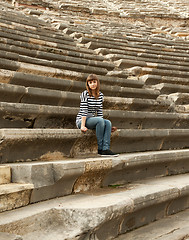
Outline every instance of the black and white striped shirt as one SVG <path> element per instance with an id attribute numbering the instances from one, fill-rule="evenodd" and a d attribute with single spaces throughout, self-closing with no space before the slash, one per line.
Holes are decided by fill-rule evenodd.
<path id="1" fill-rule="evenodd" d="M 100 92 L 99 95 L 98 99 L 97 99 L 93 96 L 90 97 L 88 91 L 86 90 L 81 94 L 80 99 L 81 99 L 80 106 L 80 110 L 76 118 L 76 123 L 77 127 L 78 125 L 81 120 L 83 116 L 90 117 L 94 117 L 96 116 L 104 118 L 103 117 L 103 101 L 104 97 L 103 93 Z"/>

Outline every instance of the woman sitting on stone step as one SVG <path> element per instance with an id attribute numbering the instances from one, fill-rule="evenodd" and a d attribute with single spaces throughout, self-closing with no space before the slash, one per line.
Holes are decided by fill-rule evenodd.
<path id="1" fill-rule="evenodd" d="M 106 119 L 103 118 L 103 101 L 104 95 L 100 91 L 100 82 L 98 78 L 95 74 L 90 74 L 87 78 L 86 82 L 86 86 L 87 90 L 83 91 L 80 97 L 81 98 L 80 109 L 80 110 L 76 118 L 76 124 L 79 129 L 83 132 L 85 132 L 89 129 L 94 129 L 96 130 L 96 134 L 98 146 L 98 154 L 102 156 L 118 156 L 118 154 L 113 153 L 110 149 L 110 144 L 111 132 L 115 131 L 117 127 L 112 127 L 112 125 L 110 121 Z"/>

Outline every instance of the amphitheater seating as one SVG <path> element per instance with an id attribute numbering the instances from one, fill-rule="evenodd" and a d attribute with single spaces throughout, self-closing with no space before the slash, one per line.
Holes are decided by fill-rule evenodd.
<path id="1" fill-rule="evenodd" d="M 125 237 L 131 239 L 139 234 L 133 230 L 160 219 L 169 219 L 173 213 L 177 218 L 182 210 L 185 221 L 188 205 L 189 182 L 188 139 L 189 135 L 188 96 L 188 75 L 189 63 L 187 34 L 183 36 L 179 30 L 167 35 L 172 30 L 156 28 L 141 22 L 132 24 L 138 18 L 172 18 L 176 21 L 182 20 L 187 3 L 179 4 L 177 10 L 170 2 L 167 6 L 165 1 L 127 1 L 127 9 L 124 1 L 93 1 L 93 9 L 88 1 L 51 1 L 13 1 L 12 5 L 7 1 L 1 1 L 0 14 L 0 162 L 0 239 L 6 240 L 53 239 L 97 239 L 101 240 Z M 75 126 L 75 118 L 79 110 L 80 94 L 85 88 L 85 80 L 89 73 L 97 74 L 101 82 L 101 89 L 104 94 L 104 117 L 110 119 L 118 130 L 112 134 L 112 150 L 121 154 L 116 158 L 98 156 L 95 133 L 91 130 L 84 134 Z M 183 238 L 189 233 L 185 226 Z M 170 5 L 174 11 L 170 13 Z"/>

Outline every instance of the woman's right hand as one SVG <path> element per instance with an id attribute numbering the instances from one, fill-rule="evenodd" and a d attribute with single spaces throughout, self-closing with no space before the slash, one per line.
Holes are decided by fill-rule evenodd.
<path id="1" fill-rule="evenodd" d="M 88 130 L 85 126 L 81 126 L 81 130 L 82 132 L 86 132 Z"/>

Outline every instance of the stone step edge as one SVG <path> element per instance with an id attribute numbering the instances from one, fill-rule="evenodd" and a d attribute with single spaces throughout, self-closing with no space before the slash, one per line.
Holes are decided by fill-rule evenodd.
<path id="1" fill-rule="evenodd" d="M 80 103 L 80 98 L 81 92 L 71 92 L 70 89 L 65 89 L 65 91 L 33 87 L 25 87 L 23 86 L 4 83 L 0 83 L 0 91 L 2 95 L 0 98 L 1 102 L 18 103 L 22 103 L 35 104 L 55 106 L 59 106 L 78 107 Z M 138 90 L 140 89 L 115 87 L 114 88 L 110 87 L 102 86 L 102 91 L 108 94 L 104 98 L 104 109 L 113 109 L 122 110 L 129 109 L 129 106 L 141 106 L 148 108 L 153 106 L 160 110 L 163 106 L 164 112 L 168 109 L 171 103 L 169 100 L 159 98 L 158 100 L 149 98 L 144 94 L 147 94 L 144 89 Z M 131 93 L 130 96 L 123 96 Z M 143 93 L 145 98 L 142 98 Z M 112 91 L 115 94 L 111 94 Z"/>
<path id="2" fill-rule="evenodd" d="M 36 129 L 23 129 L 17 128 L 9 129 L 3 128 L 5 129 L 0 129 L 0 135 L 2 142 L 3 140 L 26 139 L 36 139 L 56 138 L 58 139 L 63 137 L 63 134 L 66 139 L 69 138 L 78 138 L 84 136 L 88 136 L 95 135 L 93 131 L 92 130 L 87 132 L 88 133 L 83 133 L 78 129 Z M 189 129 L 119 129 L 112 135 L 129 138 L 127 139 L 146 137 L 163 137 L 168 136 L 166 137 L 181 136 L 186 137 L 189 133 Z"/>
<path id="3" fill-rule="evenodd" d="M 52 48 L 52 47 L 56 49 L 69 50 L 71 49 L 82 53 L 93 54 L 97 54 L 94 51 L 94 50 L 83 48 L 81 45 L 81 47 L 73 45 L 66 45 L 62 43 L 62 44 L 50 41 L 41 40 L 36 38 L 31 38 L 33 37 L 28 38 L 23 36 L 16 35 L 11 33 L 7 33 L 1 32 L 0 35 L 3 39 L 9 39 L 6 41 L 10 41 L 11 40 L 19 42 L 22 41 L 27 44 L 36 44 L 47 47 Z"/>
<path id="4" fill-rule="evenodd" d="M 2 183 L 3 184 L 7 184 L 11 182 L 11 170 L 10 166 L 4 166 L 0 165 L 0 187 Z"/>
<path id="5" fill-rule="evenodd" d="M 8 183 L 10 184 L 6 184 L 0 185 L 0 197 L 1 201 L 0 208 L 0 212 L 2 212 L 25 206 L 29 204 L 30 202 L 30 198 L 33 187 L 34 188 L 33 184 L 27 183 Z"/>
<path id="6" fill-rule="evenodd" d="M 18 192 L 25 190 L 32 190 L 34 186 L 32 185 L 34 184 L 28 183 L 8 183 L 10 184 L 6 184 L 0 185 L 0 194 L 1 196 L 4 195 L 13 193 Z"/>
<path id="7" fill-rule="evenodd" d="M 74 39 L 71 37 L 65 34 L 63 36 L 62 32 L 58 31 L 58 29 L 56 29 L 56 31 L 48 26 L 43 26 L 31 27 L 27 25 L 23 25 L 23 23 L 19 24 L 12 22 L 14 20 L 12 19 L 11 23 L 9 20 L 5 20 L 1 18 L 0 21 L 0 27 L 3 27 L 9 29 L 9 31 L 16 31 L 17 33 L 22 32 L 19 35 L 24 36 L 25 33 L 25 35 L 26 36 L 31 34 L 35 35 L 38 34 L 38 37 L 47 37 L 47 36 L 51 38 L 57 38 L 60 40 L 67 42 L 74 42 Z M 22 33 L 23 32 L 24 32 L 24 34 Z"/>
<path id="8" fill-rule="evenodd" d="M 0 67 L 4 69 L 17 71 L 22 72 L 27 72 L 37 74 L 45 72 L 49 74 L 48 76 L 52 76 L 52 72 L 54 72 L 53 76 L 65 70 L 70 71 L 85 73 L 91 74 L 89 73 L 94 73 L 105 76 L 108 72 L 109 71 L 105 68 L 99 68 L 94 66 L 90 66 L 78 64 L 74 63 L 64 62 L 64 66 L 61 61 L 49 61 L 47 65 L 41 65 L 37 62 L 31 63 L 14 61 L 3 58 L 0 58 Z"/>
<path id="9" fill-rule="evenodd" d="M 84 134 L 78 129 L 38 129 L 40 128 L 30 129 L 16 128 L 9 129 L 0 129 L 1 147 L 2 158 L 1 159 L 1 163 L 28 161 L 36 161 L 42 160 L 46 161 L 50 159 L 56 159 L 57 156 L 63 159 L 68 157 L 89 156 L 92 154 L 97 154 L 97 146 L 95 132 L 93 131 L 89 131 Z M 137 129 L 119 129 L 112 134 L 111 148 L 114 152 L 121 153 L 148 151 L 152 151 L 174 149 L 184 149 L 189 148 L 189 145 L 187 140 L 189 135 L 189 129 L 147 129 L 143 130 Z M 23 156 L 21 146 L 25 146 L 27 150 Z M 33 148 L 38 149 L 38 151 L 32 151 Z M 10 152 L 10 143 L 12 148 L 11 148 L 13 152 Z M 15 157 L 14 151 L 18 154 Z"/>
<path id="10" fill-rule="evenodd" d="M 183 239 L 187 240 L 189 236 L 189 209 L 174 214 L 158 220 L 149 224 L 124 234 L 122 234 L 115 238 L 115 240 L 126 240 L 124 239 L 130 240 L 134 239 L 135 240 L 139 240 L 143 239 L 148 240 L 173 240 Z"/>
<path id="11" fill-rule="evenodd" d="M 140 80 L 144 82 L 145 85 L 154 85 L 163 83 L 172 84 L 177 85 L 175 86 L 179 85 L 184 87 L 189 85 L 189 83 L 187 79 L 188 78 L 176 77 L 172 77 L 160 75 L 153 75 L 148 74 L 144 75 L 138 78 L 140 79 Z"/>
<path id="12" fill-rule="evenodd" d="M 62 71 L 63 75 L 59 78 L 55 76 L 50 77 L 33 74 L 28 73 L 11 71 L 11 70 L 0 69 L 0 76 L 1 82 L 8 83 L 10 83 L 18 85 L 22 85 L 27 87 L 31 86 L 32 87 L 44 87 L 44 86 L 49 89 L 61 89 L 67 85 L 71 90 L 76 84 L 76 88 L 80 89 L 84 89 L 85 85 L 85 82 L 88 75 L 87 73 L 81 73 L 79 72 L 66 70 Z M 142 88 L 144 84 L 143 81 L 134 79 L 127 79 L 115 76 L 113 76 L 105 75 L 107 76 L 97 75 L 99 77 L 101 84 L 112 85 L 110 86 L 116 85 L 124 87 L 141 88 Z M 53 81 L 53 86 L 52 84 Z"/>
<path id="13" fill-rule="evenodd" d="M 12 51 L 10 50 L 12 49 L 6 49 L 5 46 L 1 52 L 1 57 L 3 57 L 6 59 L 28 63 L 32 63 L 35 62 L 39 65 L 45 65 L 47 66 L 54 63 L 62 62 L 62 64 L 66 64 L 68 63 L 73 64 L 77 64 L 86 66 L 103 68 L 108 70 L 112 70 L 116 67 L 113 63 L 106 61 L 102 61 L 87 59 L 83 57 L 84 58 L 70 56 L 66 56 L 58 54 L 37 51 L 36 55 L 35 56 L 31 56 L 26 53 L 17 53 L 16 50 Z"/>
<path id="14" fill-rule="evenodd" d="M 63 128 L 76 129 L 75 119 L 79 111 L 79 107 L 52 106 L 48 105 L 20 103 L 16 103 L 0 102 L 0 120 L 1 128 L 33 128 L 31 129 L 40 128 Z M 182 128 L 186 129 L 189 122 L 189 116 L 182 111 L 187 110 L 186 106 L 174 106 L 169 108 L 165 105 L 156 106 L 152 105 L 144 105 L 144 106 L 133 101 L 130 105 L 124 106 L 124 110 L 108 109 L 103 109 L 104 119 L 111 119 L 112 125 L 122 129 L 138 129 L 140 125 L 140 129 L 153 129 L 151 128 L 160 129 L 169 129 L 173 128 L 182 129 Z M 57 121 L 53 122 L 50 120 L 55 119 L 56 117 Z M 169 109 L 177 111 L 175 112 L 170 112 Z M 67 124 L 63 124 L 65 120 Z M 44 120 L 41 122 L 42 118 Z"/>
<path id="15" fill-rule="evenodd" d="M 78 159 L 76 157 L 74 160 L 69 158 L 45 162 L 40 161 L 36 162 L 11 163 L 7 164 L 11 169 L 12 173 L 12 182 L 17 183 L 30 183 L 34 185 L 34 188 L 44 187 L 53 184 L 61 179 L 65 179 L 66 180 L 67 176 L 72 176 L 75 182 L 82 178 L 84 182 L 85 175 L 89 172 L 94 173 L 88 175 L 85 190 L 99 188 L 103 186 L 107 186 L 110 182 L 106 180 L 107 177 L 110 173 L 114 175 L 117 171 L 131 169 L 135 169 L 139 168 L 143 166 L 153 166 L 156 164 L 175 162 L 178 162 L 187 159 L 189 153 L 189 149 L 184 149 L 182 150 L 170 150 L 134 153 L 126 154 L 121 154 L 116 158 L 111 156 L 105 157 L 94 157 Z M 95 172 L 103 172 L 103 174 L 99 174 L 98 179 L 94 185 L 92 179 Z M 72 193 L 72 191 L 77 192 L 81 192 L 81 186 L 73 188 L 72 182 L 69 192 Z M 112 179 L 110 184 L 119 184 L 120 180 Z M 40 177 L 39 179 L 38 173 L 38 169 L 46 169 L 40 172 Z M 127 180 L 122 180 L 120 184 L 127 183 Z M 47 174 L 49 177 L 47 181 L 45 179 Z M 43 179 L 41 177 L 44 173 Z M 51 181 L 48 180 L 52 177 Z M 168 171 L 166 175 L 169 175 Z M 90 186 L 91 182 L 93 184 Z"/>
<path id="16" fill-rule="evenodd" d="M 0 22 L 0 29 L 2 33 L 3 31 L 3 36 L 7 34 L 11 37 L 10 38 L 16 39 L 21 38 L 26 42 L 28 41 L 28 39 L 35 42 L 43 42 L 47 41 L 48 44 L 59 44 L 71 46 L 75 47 L 76 45 L 72 37 L 67 36 L 67 40 L 66 37 L 63 39 L 57 38 L 56 35 L 55 36 L 57 29 L 55 32 L 54 36 L 50 35 L 45 35 L 47 36 L 38 33 L 32 32 L 32 33 L 27 31 L 27 29 L 25 32 L 19 29 L 19 30 L 14 27 L 11 26 L 4 23 L 4 24 Z"/>
<path id="17" fill-rule="evenodd" d="M 25 116 L 29 116 L 38 117 L 42 115 L 51 116 L 62 116 L 66 115 L 71 116 L 75 118 L 79 110 L 79 107 L 75 107 L 57 106 L 44 105 L 23 103 L 0 102 L 0 113 L 3 114 L 9 115 L 13 114 Z M 121 118 L 148 119 L 168 119 L 172 120 L 174 119 L 179 121 L 180 120 L 188 120 L 189 116 L 186 114 L 181 113 L 165 112 L 159 112 L 137 111 L 133 111 L 129 110 L 125 112 L 124 110 L 113 110 L 104 109 L 104 116 L 110 118 L 116 118 L 116 116 Z"/>
<path id="18" fill-rule="evenodd" d="M 174 177 L 168 177 L 136 183 L 136 185 L 131 185 L 131 188 L 120 192 L 108 193 L 101 195 L 93 193 L 91 194 L 80 194 L 51 200 L 31 205 L 18 209 L 0 214 L 0 231 L 8 232 L 11 228 L 13 229 L 15 223 L 19 227 L 15 233 L 22 235 L 25 227 L 30 226 L 29 222 L 35 217 L 36 220 L 34 229 L 42 232 L 49 227 L 48 223 L 46 221 L 41 229 L 39 221 L 46 216 L 48 219 L 59 215 L 58 220 L 61 227 L 61 235 L 71 238 L 82 234 L 85 232 L 93 232 L 111 219 L 118 219 L 126 214 L 130 214 L 145 208 L 149 208 L 158 204 L 169 202 L 189 195 L 188 174 Z M 35 230 L 27 227 L 27 232 L 32 232 Z M 61 222 L 65 224 L 63 229 Z M 78 218 L 78 216 L 84 216 L 82 217 Z"/>

